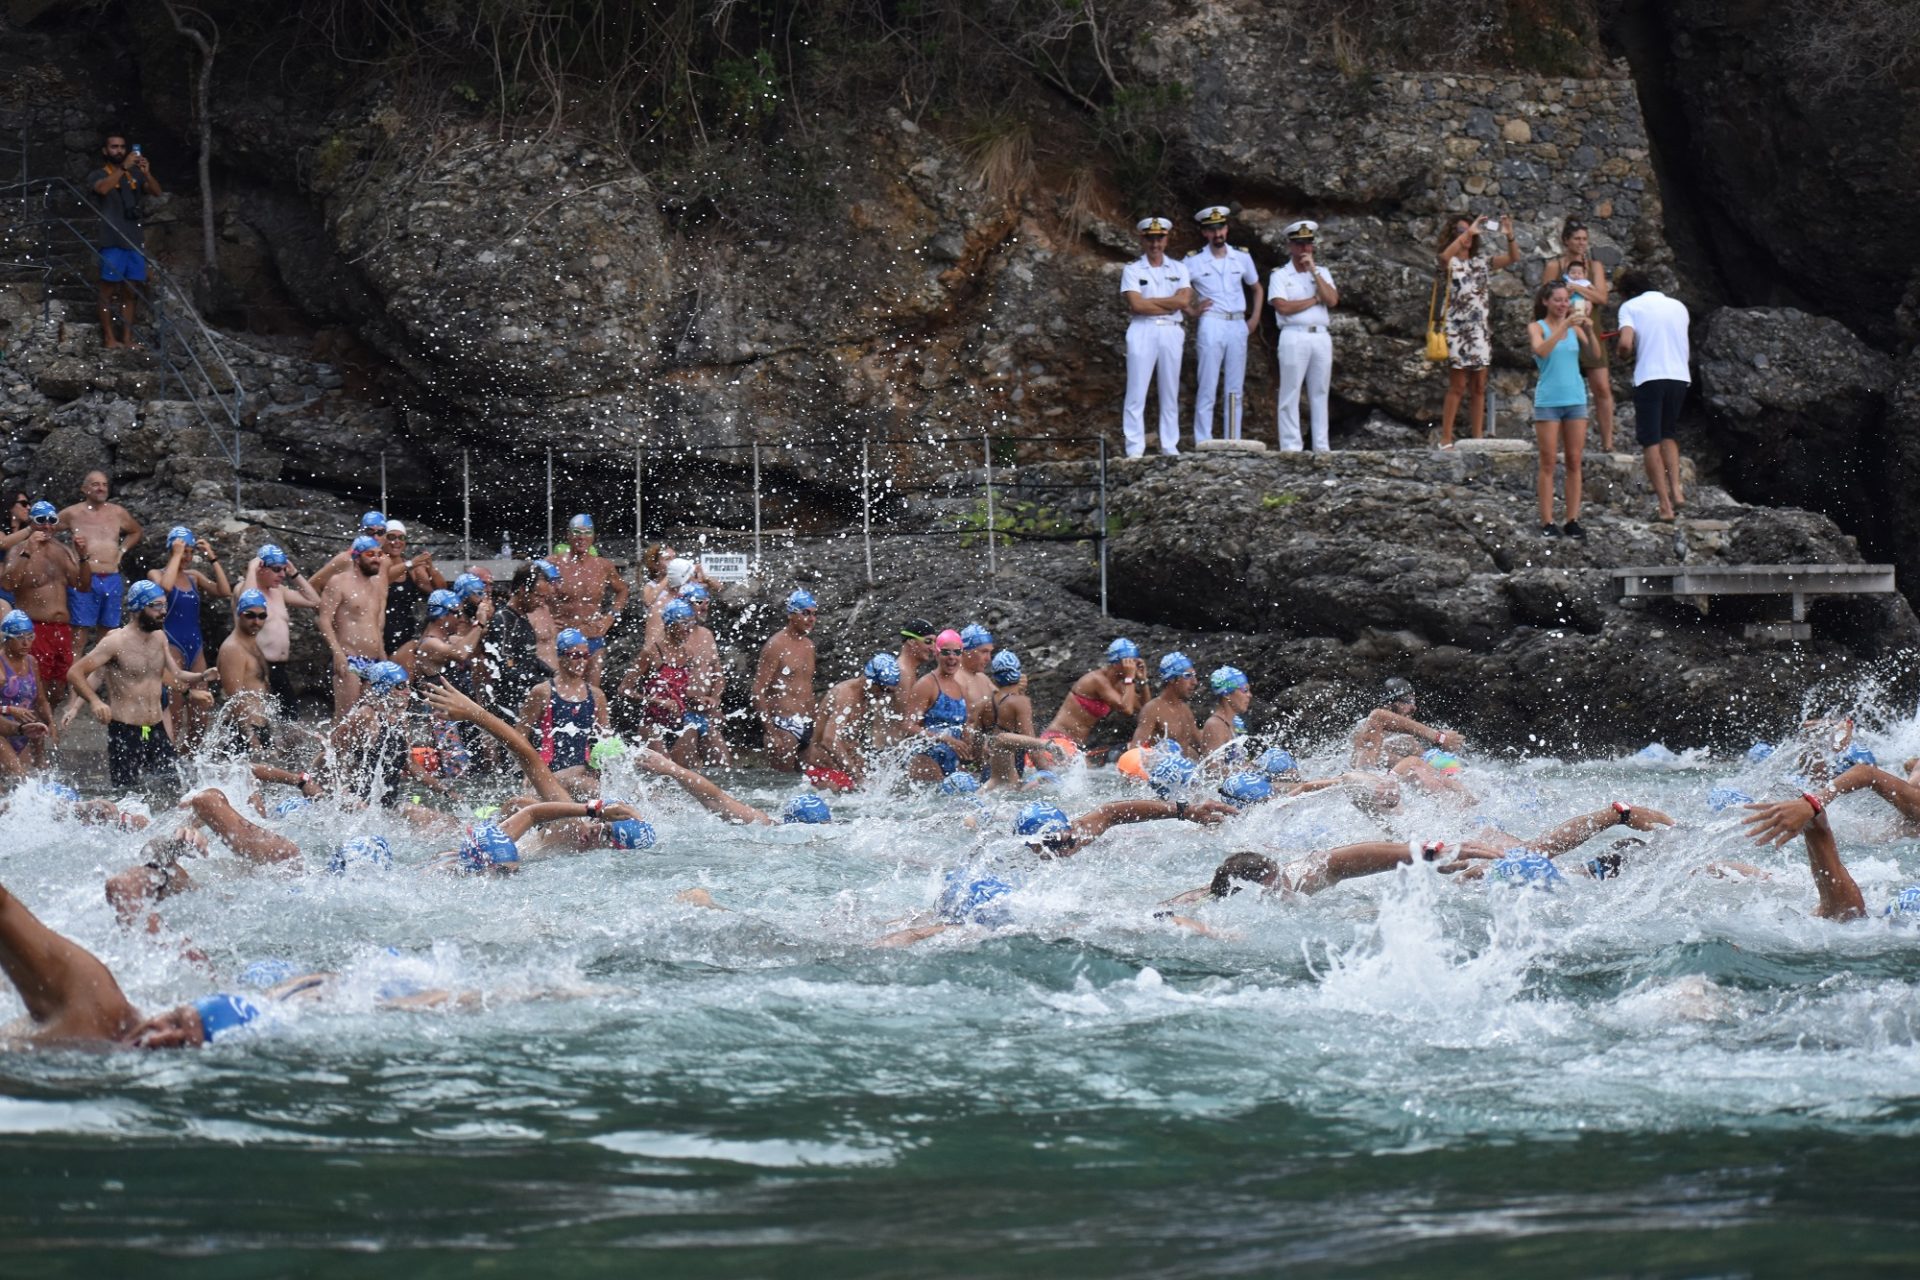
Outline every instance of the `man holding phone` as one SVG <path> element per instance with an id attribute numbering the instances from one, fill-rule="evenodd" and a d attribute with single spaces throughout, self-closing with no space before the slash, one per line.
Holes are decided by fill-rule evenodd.
<path id="1" fill-rule="evenodd" d="M 89 173 L 86 180 L 102 224 L 95 238 L 100 260 L 98 309 L 106 348 L 137 347 L 132 331 L 137 302 L 135 285 L 147 279 L 144 251 L 145 198 L 164 194 L 137 143 L 130 147 L 122 134 L 110 134 L 104 139 L 104 166 Z"/>

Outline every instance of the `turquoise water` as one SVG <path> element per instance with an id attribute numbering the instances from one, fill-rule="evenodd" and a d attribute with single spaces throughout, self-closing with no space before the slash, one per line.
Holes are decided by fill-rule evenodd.
<path id="1" fill-rule="evenodd" d="M 661 848 L 545 861 L 496 884 L 421 876 L 411 869 L 448 842 L 386 826 L 405 866 L 343 879 L 317 874 L 330 842 L 368 821 L 324 806 L 293 821 L 313 874 L 250 870 L 225 853 L 193 866 L 202 888 L 168 905 L 160 938 L 118 931 L 99 893 L 103 875 L 132 861 L 135 838 L 76 826 L 23 799 L 6 816 L 6 884 L 49 922 L 100 953 L 143 1009 L 229 987 L 248 961 L 274 956 L 343 974 L 336 996 L 197 1054 L 14 1053 L 0 1063 L 0 1208 L 12 1275 L 510 1274 L 837 1275 L 1705 1274 L 1910 1273 L 1918 1259 L 1920 934 L 1882 919 L 1845 927 L 1811 920 L 1813 893 L 1800 849 L 1754 853 L 1704 798 L 1717 781 L 1785 794 L 1767 767 L 1683 758 L 1671 767 L 1541 762 L 1473 769 L 1483 814 L 1524 835 L 1617 797 L 1669 809 L 1686 827 L 1656 839 L 1628 880 L 1542 893 L 1456 885 L 1421 867 L 1348 884 L 1297 905 L 1238 898 L 1201 913 L 1225 937 L 1199 938 L 1152 919 L 1157 902 L 1204 881 L 1225 851 L 1378 838 L 1381 831 L 1334 794 L 1256 811 L 1217 833 L 1169 822 L 1121 830 L 1070 862 L 1031 866 L 1003 835 L 1011 808 L 893 793 L 835 801 L 837 827 L 729 830 L 660 786 L 620 779 L 658 814 Z M 950 934 L 902 952 L 869 943 L 933 901 L 944 869 L 972 857 L 1024 875 L 1011 930 Z M 1885 807 L 1858 796 L 1840 803 L 1836 826 L 1870 904 L 1920 876 L 1920 847 L 1889 842 Z M 478 991 L 477 1009 L 382 1011 L 381 993 L 425 986 Z M 1395 835 L 1453 835 L 1459 818 L 1424 809 L 1392 827 Z M 1069 782 L 1070 811 L 1123 793 L 1112 775 Z M 1772 878 L 1746 882 L 1695 874 L 1721 857 L 1751 858 Z M 790 785 L 770 775 L 735 776 L 736 789 L 766 804 Z M 705 885 L 726 913 L 675 900 Z M 179 955 L 182 937 L 205 953 L 211 972 Z"/>

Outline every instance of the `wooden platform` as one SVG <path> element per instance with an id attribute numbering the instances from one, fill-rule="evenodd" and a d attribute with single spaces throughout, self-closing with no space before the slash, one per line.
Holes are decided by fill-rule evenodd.
<path id="1" fill-rule="evenodd" d="M 1609 571 L 1618 584 L 1621 598 L 1680 598 L 1690 600 L 1705 613 L 1713 596 L 1787 596 L 1792 603 L 1789 621 L 1748 624 L 1744 632 L 1748 638 L 1805 640 L 1812 635 L 1806 617 L 1807 599 L 1814 596 L 1889 594 L 1896 590 L 1894 566 L 1885 564 L 1819 564 L 1785 565 L 1742 564 L 1724 565 L 1627 566 Z"/>

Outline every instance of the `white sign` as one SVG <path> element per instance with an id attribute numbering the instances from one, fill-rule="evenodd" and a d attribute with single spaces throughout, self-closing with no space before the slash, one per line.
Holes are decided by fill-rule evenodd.
<path id="1" fill-rule="evenodd" d="M 707 580 L 719 582 L 742 583 L 748 581 L 750 574 L 750 557 L 743 553 L 704 553 L 699 561 Z"/>

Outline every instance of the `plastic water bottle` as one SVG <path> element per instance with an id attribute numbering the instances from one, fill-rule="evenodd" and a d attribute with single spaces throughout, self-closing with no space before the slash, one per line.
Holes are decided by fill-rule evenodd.
<path id="1" fill-rule="evenodd" d="M 510 560 L 514 557 L 508 533 L 503 530 L 502 541 L 499 552 L 499 558 L 503 560 Z"/>

